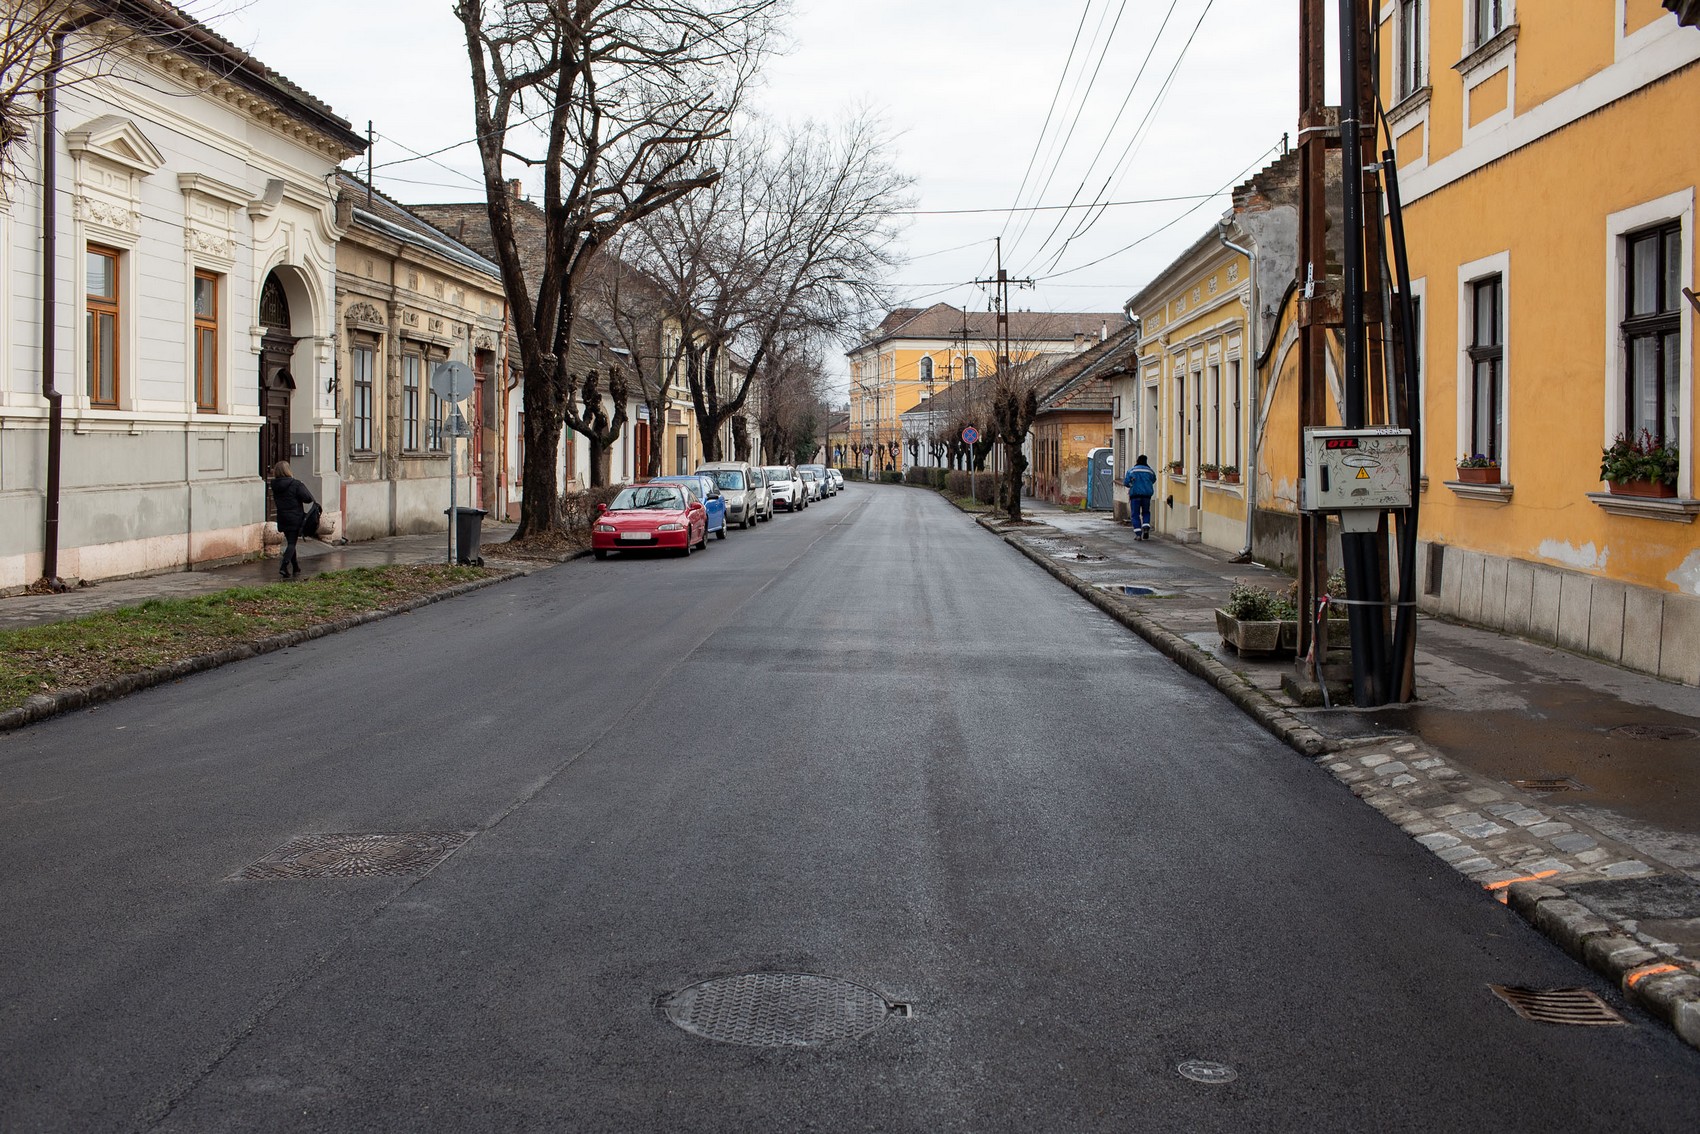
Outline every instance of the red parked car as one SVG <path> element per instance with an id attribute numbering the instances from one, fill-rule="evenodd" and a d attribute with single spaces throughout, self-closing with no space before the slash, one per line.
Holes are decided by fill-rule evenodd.
<path id="1" fill-rule="evenodd" d="M 612 550 L 667 548 L 687 557 L 693 547 L 707 548 L 707 513 L 703 504 L 683 486 L 676 484 L 646 484 L 623 488 L 609 506 L 599 506 L 599 514 L 592 528 L 592 545 L 594 557 L 602 560 Z"/>

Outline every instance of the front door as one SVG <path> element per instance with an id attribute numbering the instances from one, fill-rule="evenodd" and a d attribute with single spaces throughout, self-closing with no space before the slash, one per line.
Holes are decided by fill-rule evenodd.
<path id="1" fill-rule="evenodd" d="M 294 339 L 267 333 L 262 345 L 260 383 L 260 408 L 265 421 L 260 432 L 259 445 L 259 471 L 262 478 L 268 478 L 276 462 L 289 460 L 291 428 L 291 394 L 295 384 L 289 369 Z M 275 521 L 275 504 L 269 491 L 265 495 L 265 519 Z"/>

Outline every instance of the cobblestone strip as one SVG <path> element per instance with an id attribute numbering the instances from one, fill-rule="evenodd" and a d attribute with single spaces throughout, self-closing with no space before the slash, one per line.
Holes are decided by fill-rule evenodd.
<path id="1" fill-rule="evenodd" d="M 1325 756 L 1319 761 L 1344 784 L 1456 870 L 1484 886 L 1572 956 L 1616 983 L 1625 995 L 1671 1026 L 1684 1041 L 1700 1049 L 1700 962 L 1641 932 L 1636 924 L 1601 917 L 1562 889 L 1567 884 L 1654 875 L 1660 866 L 1578 821 L 1549 813 L 1540 803 L 1464 773 L 1414 740 Z"/>
<path id="2" fill-rule="evenodd" d="M 32 696 L 20 707 L 0 713 L 0 732 L 15 730 L 51 717 L 117 699 L 141 690 L 244 659 L 258 656 L 399 614 L 529 574 L 535 568 L 517 565 L 501 574 L 467 583 L 388 608 L 350 616 L 226 648 L 124 676 L 108 682 Z"/>
<path id="3" fill-rule="evenodd" d="M 1415 739 L 1342 750 L 1284 710 L 1239 675 L 1150 617 L 1123 605 L 1073 575 L 1046 552 L 983 519 L 979 522 L 1077 593 L 1138 634 L 1184 668 L 1210 682 L 1269 731 L 1317 762 L 1431 852 L 1505 903 L 1570 954 L 1619 985 L 1625 996 L 1671 1026 L 1684 1041 L 1700 1049 L 1700 962 L 1640 932 L 1634 923 L 1604 919 L 1570 896 L 1561 885 L 1679 872 L 1636 856 L 1633 850 L 1508 788 L 1465 773 Z"/>

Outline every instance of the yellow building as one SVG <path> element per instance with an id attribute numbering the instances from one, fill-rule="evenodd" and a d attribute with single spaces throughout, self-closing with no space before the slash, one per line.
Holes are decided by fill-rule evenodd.
<path id="1" fill-rule="evenodd" d="M 1140 357 L 1136 372 L 1114 383 L 1114 468 L 1117 481 L 1141 453 L 1159 474 L 1152 514 L 1156 530 L 1182 542 L 1202 542 L 1224 550 L 1240 551 L 1248 544 L 1246 470 L 1252 449 L 1253 401 L 1249 392 L 1253 365 L 1246 335 L 1251 299 L 1251 274 L 1249 257 L 1226 246 L 1216 225 L 1129 300 L 1126 309 L 1140 327 Z M 1115 506 L 1118 518 L 1127 516 L 1125 493 Z"/>
<path id="2" fill-rule="evenodd" d="M 996 316 L 988 312 L 968 312 L 940 302 L 927 308 L 897 308 L 888 314 L 870 338 L 847 353 L 850 365 L 850 442 L 864 469 L 901 469 L 907 459 L 900 415 L 953 383 L 992 376 L 996 368 Z M 1100 340 L 1123 321 L 1119 313 L 1066 313 L 1010 312 L 1009 321 L 1010 357 L 1014 363 L 1073 354 Z"/>
<path id="3" fill-rule="evenodd" d="M 1700 97 L 1700 28 L 1683 28 L 1659 1 L 1401 0 L 1382 7 L 1380 77 L 1397 154 L 1418 317 L 1424 427 L 1421 572 L 1430 609 L 1692 684 L 1700 682 L 1700 503 L 1696 498 L 1694 376 L 1695 198 L 1700 156 L 1690 129 Z M 1681 453 L 1673 496 L 1661 500 L 1617 495 L 1601 479 L 1601 450 L 1619 436 L 1643 434 Z M 1455 462 L 1468 453 L 1498 461 L 1498 483 L 1467 484 Z"/>

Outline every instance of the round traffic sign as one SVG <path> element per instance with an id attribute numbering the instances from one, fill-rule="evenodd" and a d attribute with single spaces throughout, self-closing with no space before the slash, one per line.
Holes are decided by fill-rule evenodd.
<path id="1" fill-rule="evenodd" d="M 475 376 L 470 367 L 463 363 L 451 361 L 437 364 L 433 370 L 430 381 L 431 390 L 446 401 L 455 402 L 468 398 L 472 394 L 475 381 Z"/>
<path id="2" fill-rule="evenodd" d="M 962 432 L 962 438 L 965 443 L 972 444 L 977 443 L 980 438 L 980 434 L 976 427 L 968 426 Z"/>

